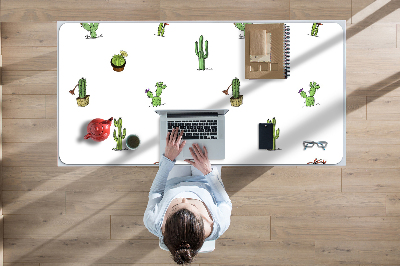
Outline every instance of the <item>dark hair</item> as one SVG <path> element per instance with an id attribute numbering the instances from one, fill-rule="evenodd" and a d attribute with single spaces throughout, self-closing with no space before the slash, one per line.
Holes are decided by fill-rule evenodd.
<path id="1" fill-rule="evenodd" d="M 191 263 L 203 245 L 205 240 L 205 232 L 203 219 L 195 216 L 194 213 L 184 208 L 182 208 L 168 217 L 165 223 L 165 230 L 163 234 L 165 244 L 171 252 L 173 260 L 178 264 Z"/>

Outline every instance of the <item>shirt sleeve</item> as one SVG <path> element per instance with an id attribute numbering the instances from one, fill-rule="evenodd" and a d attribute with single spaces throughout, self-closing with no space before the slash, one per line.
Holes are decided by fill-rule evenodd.
<path id="1" fill-rule="evenodd" d="M 219 220 L 219 227 L 217 238 L 219 238 L 229 227 L 230 223 L 230 219 L 232 208 L 232 204 L 223 184 L 218 168 L 214 167 L 209 174 L 205 175 L 209 184 L 212 189 L 212 192 L 217 203 L 218 214 Z"/>
<path id="2" fill-rule="evenodd" d="M 155 220 L 160 210 L 159 204 L 162 199 L 164 195 L 164 191 L 167 179 L 170 172 L 175 164 L 176 160 L 172 161 L 163 154 L 160 160 L 159 169 L 153 182 L 149 194 L 149 200 L 144 216 L 143 221 L 146 228 L 152 233 L 158 237 L 159 232 L 156 228 L 156 224 Z"/>

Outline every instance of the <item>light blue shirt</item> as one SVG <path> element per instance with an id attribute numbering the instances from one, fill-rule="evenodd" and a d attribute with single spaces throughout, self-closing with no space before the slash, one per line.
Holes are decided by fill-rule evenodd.
<path id="1" fill-rule="evenodd" d="M 176 160 L 172 161 L 163 154 L 160 160 L 159 169 L 151 187 L 149 194 L 149 201 L 144 216 L 143 221 L 146 228 L 153 234 L 163 240 L 162 229 L 161 229 L 164 217 L 168 207 L 173 199 L 179 197 L 186 197 L 199 199 L 204 202 L 212 215 L 213 223 L 213 230 L 210 235 L 206 240 L 217 240 L 229 227 L 232 208 L 231 200 L 226 192 L 219 173 L 217 167 L 212 167 L 212 171 L 208 174 L 204 176 L 197 176 L 179 177 L 168 180 L 168 186 L 166 186 L 168 176 L 175 164 Z"/>

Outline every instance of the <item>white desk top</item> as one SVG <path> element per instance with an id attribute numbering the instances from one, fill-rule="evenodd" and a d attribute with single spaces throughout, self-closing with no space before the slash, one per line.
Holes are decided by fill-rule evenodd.
<path id="1" fill-rule="evenodd" d="M 103 37 L 85 39 L 88 32 L 78 22 L 62 24 L 58 34 L 58 125 L 59 165 L 152 165 L 160 161 L 159 144 L 159 116 L 154 110 L 167 109 L 230 109 L 226 116 L 226 158 L 222 160 L 211 160 L 211 164 L 232 165 L 304 165 L 316 158 L 325 160 L 327 165 L 345 164 L 345 44 L 345 35 L 341 26 L 333 21 L 314 21 L 324 23 L 319 28 L 318 37 L 311 36 L 312 22 L 298 23 L 291 21 L 285 24 L 290 25 L 291 71 L 289 79 L 273 80 L 246 80 L 244 76 L 245 40 L 238 37 L 244 34 L 230 22 L 191 22 L 170 22 L 165 28 L 164 37 L 157 36 L 158 22 L 130 22 L 113 23 L 100 21 L 97 34 Z M 94 118 L 108 119 L 112 117 L 123 119 L 122 128 L 126 128 L 126 135 L 137 134 L 142 142 L 137 150 L 113 151 L 117 143 L 112 136 L 115 127 L 112 123 L 110 136 L 102 142 L 85 139 L 87 124 Z M 277 151 L 258 150 L 258 125 L 276 117 L 276 128 L 280 128 L 280 136 L 276 141 Z M 205 61 L 206 70 L 201 71 L 194 47 L 201 34 L 208 43 L 209 56 Z M 87 107 L 79 107 L 76 102 L 79 92 L 77 87 L 73 96 L 69 93 L 83 76 L 87 80 L 86 94 L 91 96 Z M 238 107 L 231 106 L 232 88 L 226 96 L 222 91 L 227 89 L 236 76 L 240 81 L 240 93 L 243 97 L 243 104 Z M 148 89 L 155 94 L 155 84 L 160 81 L 167 85 L 161 94 L 162 106 L 154 107 L 144 90 Z M 309 95 L 309 83 L 314 81 L 321 86 L 314 95 L 316 106 L 306 107 L 305 100 L 298 92 L 301 88 Z M 114 71 L 110 64 L 111 57 L 122 50 L 127 52 L 125 69 L 121 72 Z M 315 146 L 304 150 L 303 140 L 328 141 L 326 151 Z M 282 21 L 253 22 L 256 23 L 282 23 Z M 187 165 L 187 162 L 177 160 L 177 164 Z"/>

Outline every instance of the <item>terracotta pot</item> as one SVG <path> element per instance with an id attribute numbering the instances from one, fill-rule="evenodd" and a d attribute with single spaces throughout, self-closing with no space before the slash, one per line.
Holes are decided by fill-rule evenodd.
<path id="1" fill-rule="evenodd" d="M 119 72 L 123 71 L 126 64 L 126 60 L 125 58 L 125 63 L 121 66 L 117 66 L 112 63 L 112 58 L 111 60 L 111 66 L 112 66 L 114 71 Z"/>

